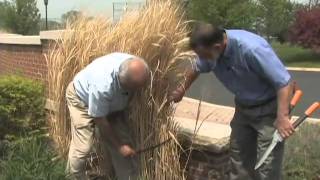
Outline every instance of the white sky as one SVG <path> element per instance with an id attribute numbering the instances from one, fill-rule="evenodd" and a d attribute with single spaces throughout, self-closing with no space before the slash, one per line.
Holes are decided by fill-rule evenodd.
<path id="1" fill-rule="evenodd" d="M 145 2 L 145 0 L 49 0 L 48 7 L 48 18 L 51 19 L 61 18 L 61 15 L 71 10 L 79 10 L 84 11 L 92 15 L 103 15 L 109 17 L 113 16 L 112 15 L 112 3 L 115 2 Z M 40 11 L 42 17 L 45 17 L 45 10 L 44 1 L 42 0 L 37 0 L 37 5 Z M 309 0 L 294 0 L 292 1 L 301 2 L 306 2 Z"/>
<path id="2" fill-rule="evenodd" d="M 146 0 L 49 0 L 48 7 L 48 18 L 61 18 L 61 15 L 71 10 L 79 10 L 83 11 L 92 15 L 102 15 L 110 17 L 112 16 L 112 3 L 115 2 L 143 2 Z M 42 0 L 37 0 L 37 5 L 40 11 L 42 17 L 46 16 L 45 15 L 45 10 L 44 1 Z"/>
<path id="3" fill-rule="evenodd" d="M 110 17 L 112 16 L 112 3 L 115 2 L 143 2 L 146 0 L 49 0 L 48 7 L 48 18 L 60 18 L 62 14 L 63 14 L 68 11 L 73 10 L 80 10 L 90 13 L 88 14 L 99 15 L 104 15 Z M 45 15 L 45 8 L 43 0 L 37 0 L 37 5 L 41 13 L 41 16 L 44 17 Z M 293 0 L 291 1 L 302 2 L 306 2 L 309 0 Z"/>

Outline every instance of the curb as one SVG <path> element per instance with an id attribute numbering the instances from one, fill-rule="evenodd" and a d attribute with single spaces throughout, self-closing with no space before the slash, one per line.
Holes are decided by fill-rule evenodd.
<path id="1" fill-rule="evenodd" d="M 310 68 L 296 67 L 287 67 L 287 70 L 292 71 L 298 71 L 313 72 L 320 72 L 320 68 Z"/>

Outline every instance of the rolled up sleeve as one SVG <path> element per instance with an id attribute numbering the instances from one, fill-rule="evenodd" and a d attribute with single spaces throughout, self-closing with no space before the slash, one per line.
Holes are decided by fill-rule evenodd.
<path id="1" fill-rule="evenodd" d="M 94 85 L 91 85 L 89 88 L 89 93 L 88 110 L 88 114 L 92 117 L 105 117 L 109 112 L 110 99 L 108 93 L 109 92 L 102 91 Z"/>
<path id="2" fill-rule="evenodd" d="M 273 50 L 269 44 L 262 46 L 252 49 L 248 53 L 248 58 L 251 68 L 264 78 L 268 80 L 273 86 L 277 91 L 288 84 L 290 80 L 292 78 L 281 61 Z"/>

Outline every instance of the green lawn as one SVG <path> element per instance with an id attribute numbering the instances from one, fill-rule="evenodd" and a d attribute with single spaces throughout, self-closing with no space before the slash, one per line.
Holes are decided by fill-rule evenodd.
<path id="1" fill-rule="evenodd" d="M 320 145 L 319 141 L 320 133 L 320 124 L 312 125 L 314 124 L 304 123 L 296 133 L 286 141 L 286 146 L 284 162 L 283 179 L 286 180 L 319 180 L 320 178 Z"/>
<path id="2" fill-rule="evenodd" d="M 288 44 L 281 44 L 278 42 L 273 42 L 272 45 L 274 49 L 277 53 L 286 66 L 293 67 L 303 67 L 316 68 L 320 68 L 320 54 L 316 54 L 310 50 L 309 49 L 305 49 L 301 47 Z"/>

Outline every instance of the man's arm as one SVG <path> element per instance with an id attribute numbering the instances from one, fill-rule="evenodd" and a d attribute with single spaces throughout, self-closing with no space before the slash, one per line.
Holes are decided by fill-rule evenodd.
<path id="1" fill-rule="evenodd" d="M 109 140 L 118 150 L 123 156 L 127 157 L 135 155 L 135 152 L 129 145 L 123 144 L 114 131 L 111 124 L 110 123 L 107 119 L 102 117 L 97 117 L 99 118 L 94 118 L 94 122 L 97 126 L 99 129 L 99 131 L 103 140 Z"/>
<path id="2" fill-rule="evenodd" d="M 185 76 L 186 78 L 185 83 L 177 87 L 177 89 L 172 92 L 169 96 L 168 101 L 171 102 L 173 102 L 172 101 L 176 103 L 181 101 L 183 97 L 184 96 L 186 91 L 197 78 L 199 75 L 199 73 L 192 69 L 191 69 L 187 71 Z"/>
<path id="3" fill-rule="evenodd" d="M 99 131 L 103 140 L 109 140 L 117 149 L 122 155 L 126 157 L 128 156 L 132 156 L 136 153 L 135 152 L 129 145 L 122 144 L 120 140 L 117 136 L 112 127 L 112 126 L 109 121 L 105 117 L 109 112 L 110 98 L 111 100 L 109 92 L 102 89 L 101 89 L 94 84 L 89 87 L 89 93 L 88 114 L 90 116 L 95 118 L 93 120 L 95 124 L 99 129 Z"/>
<path id="4" fill-rule="evenodd" d="M 278 100 L 277 99 L 278 107 L 277 114 L 277 118 L 275 122 L 275 125 L 279 132 L 282 137 L 285 138 L 289 137 L 294 131 L 294 129 L 290 121 L 289 109 L 289 105 L 292 89 L 291 85 L 289 83 L 288 85 L 278 90 L 277 94 Z"/>
<path id="5" fill-rule="evenodd" d="M 181 57 L 181 59 L 185 60 L 186 61 L 190 61 L 192 65 L 191 64 L 192 67 L 188 69 L 185 73 L 185 82 L 181 85 L 177 87 L 174 91 L 169 94 L 168 98 L 168 102 L 172 102 L 172 101 L 176 103 L 182 100 L 183 96 L 184 96 L 186 91 L 197 78 L 198 77 L 200 73 L 207 73 L 211 71 L 212 69 L 212 64 L 211 64 L 206 61 L 202 60 L 192 51 L 191 53 Z"/>
<path id="6" fill-rule="evenodd" d="M 269 82 L 273 86 L 277 92 L 278 106 L 277 114 L 277 118 L 275 122 L 275 126 L 279 132 L 282 137 L 285 138 L 289 137 L 294 131 L 290 121 L 289 114 L 289 105 L 290 95 L 292 91 L 291 88 L 290 81 L 291 77 L 287 70 L 273 50 L 270 45 L 266 43 L 264 45 L 251 50 L 247 55 L 248 61 L 251 68 L 263 78 Z"/>

